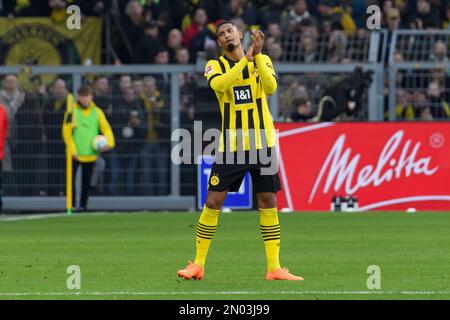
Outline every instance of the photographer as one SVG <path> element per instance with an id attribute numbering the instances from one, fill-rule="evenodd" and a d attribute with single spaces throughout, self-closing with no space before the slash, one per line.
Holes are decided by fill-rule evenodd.
<path id="1" fill-rule="evenodd" d="M 312 121 L 334 121 L 343 120 L 344 118 L 356 116 L 362 107 L 362 98 L 364 91 L 370 87 L 372 80 L 373 71 L 369 70 L 364 73 L 361 67 L 356 67 L 352 74 L 344 78 L 326 89 L 324 95 L 320 100 L 318 104 L 318 111 L 316 116 Z"/>

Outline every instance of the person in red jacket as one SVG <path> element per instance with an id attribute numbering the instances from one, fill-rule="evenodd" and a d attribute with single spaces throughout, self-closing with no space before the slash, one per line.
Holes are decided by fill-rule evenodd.
<path id="1" fill-rule="evenodd" d="M 1 211 L 3 206 L 2 197 L 2 192 L 3 194 L 2 185 L 2 161 L 4 157 L 5 151 L 5 144 L 8 133 L 8 115 L 6 111 L 4 106 L 0 104 L 0 209 Z"/>

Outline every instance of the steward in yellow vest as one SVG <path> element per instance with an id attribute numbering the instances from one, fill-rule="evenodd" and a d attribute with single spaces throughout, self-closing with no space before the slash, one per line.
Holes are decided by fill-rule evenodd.
<path id="1" fill-rule="evenodd" d="M 68 106 L 64 117 L 63 130 L 63 136 L 67 150 L 73 157 L 73 177 L 72 181 L 75 181 L 77 169 L 81 164 L 82 170 L 82 181 L 80 209 L 86 212 L 88 199 L 91 187 L 90 183 L 95 163 L 99 153 L 108 151 L 115 147 L 115 139 L 110 124 L 109 124 L 103 111 L 93 103 L 90 87 L 86 86 L 82 86 L 77 90 L 78 100 L 72 106 Z M 100 134 L 104 135 L 107 141 L 106 145 L 102 147 L 99 151 L 95 150 L 93 144 L 94 138 Z M 73 182 L 73 194 L 72 199 L 76 199 L 75 194 L 75 187 Z"/>

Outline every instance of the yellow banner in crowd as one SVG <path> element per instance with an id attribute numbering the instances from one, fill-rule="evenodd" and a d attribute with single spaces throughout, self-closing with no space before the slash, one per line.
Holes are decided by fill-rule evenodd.
<path id="1" fill-rule="evenodd" d="M 0 65 L 50 65 L 73 64 L 82 64 L 89 60 L 94 64 L 100 64 L 102 23 L 100 18 L 88 17 L 82 20 L 80 29 L 69 30 L 65 22 L 61 23 L 55 23 L 49 18 L 32 17 L 34 18 L 18 18 L 12 19 L 4 18 L 0 18 Z"/>

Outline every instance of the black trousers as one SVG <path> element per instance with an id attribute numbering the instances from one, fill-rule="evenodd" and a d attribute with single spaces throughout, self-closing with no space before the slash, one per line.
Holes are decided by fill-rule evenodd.
<path id="1" fill-rule="evenodd" d="M 73 208 L 75 203 L 76 197 L 76 191 L 75 184 L 77 171 L 80 166 L 82 170 L 81 177 L 81 189 L 80 208 L 87 208 L 87 205 L 91 187 L 91 180 L 95 163 L 96 162 L 91 162 L 85 163 L 74 160 L 73 163 L 73 173 L 72 186 L 73 190 L 72 203 Z"/>

